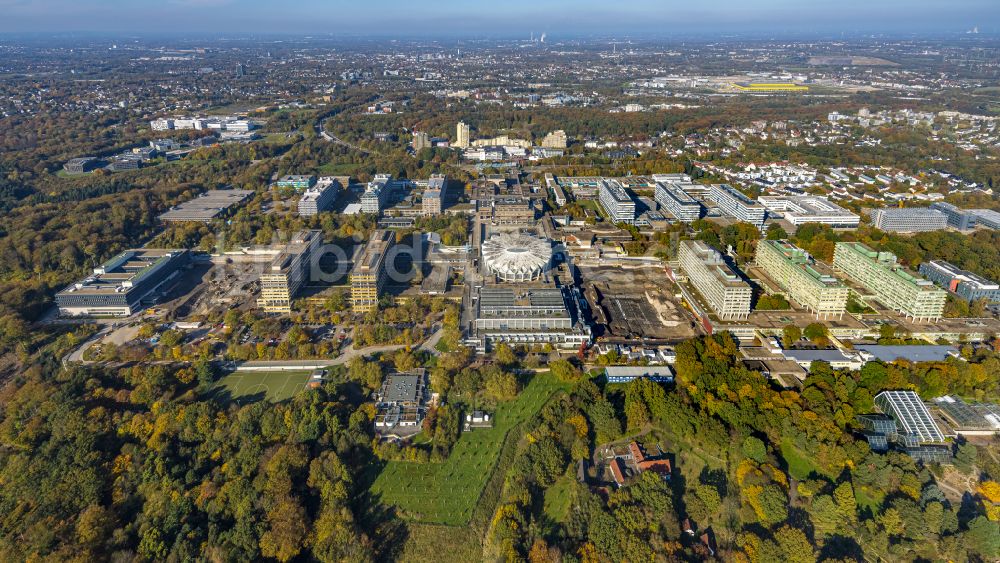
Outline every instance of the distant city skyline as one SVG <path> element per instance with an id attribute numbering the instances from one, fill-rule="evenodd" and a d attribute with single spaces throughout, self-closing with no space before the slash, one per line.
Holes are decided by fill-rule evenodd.
<path id="1" fill-rule="evenodd" d="M 366 3 L 307 0 L 277 4 L 268 0 L 164 0 L 160 2 L 140 2 L 120 0 L 0 0 L 0 33 L 61 33 L 65 32 L 166 34 L 203 33 L 278 33 L 388 36 L 513 37 L 547 34 L 553 39 L 590 35 L 683 36 L 717 33 L 785 36 L 882 33 L 898 35 L 960 33 L 976 26 L 981 34 L 1000 33 L 1000 3 L 995 0 L 815 0 L 807 3 L 794 0 L 704 0 L 696 4 L 671 0 L 638 0 L 613 4 L 591 0 L 508 0 L 499 11 L 496 5 L 465 0 L 441 0 L 429 4 L 389 0 Z"/>

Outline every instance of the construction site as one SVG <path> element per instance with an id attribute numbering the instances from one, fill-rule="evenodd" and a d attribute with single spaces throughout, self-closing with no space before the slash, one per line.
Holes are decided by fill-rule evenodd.
<path id="1" fill-rule="evenodd" d="M 583 278 L 588 281 L 584 283 L 584 295 L 591 312 L 596 341 L 620 344 L 666 344 L 678 342 L 698 335 L 695 320 L 679 301 L 672 298 L 670 293 L 664 291 L 664 286 L 670 283 L 660 269 L 640 269 L 624 270 L 612 268 L 584 269 Z"/>

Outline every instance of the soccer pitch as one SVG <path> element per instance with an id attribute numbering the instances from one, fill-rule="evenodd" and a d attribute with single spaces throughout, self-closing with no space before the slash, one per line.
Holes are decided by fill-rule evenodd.
<path id="1" fill-rule="evenodd" d="M 554 392 L 569 387 L 548 374 L 538 374 L 514 401 L 501 405 L 495 415 L 493 429 L 476 429 L 463 433 L 455 445 L 448 459 L 441 463 L 388 462 L 371 486 L 371 492 L 383 502 L 396 506 L 403 517 L 421 522 L 463 526 L 468 522 L 498 459 L 503 441 L 511 428 L 535 415 Z"/>
<path id="2" fill-rule="evenodd" d="M 227 395 L 230 400 L 241 403 L 265 399 L 272 402 L 279 402 L 290 398 L 297 393 L 304 390 L 310 376 L 311 371 L 276 371 L 272 372 L 236 371 L 224 377 L 216 383 L 212 390 L 213 395 Z"/>

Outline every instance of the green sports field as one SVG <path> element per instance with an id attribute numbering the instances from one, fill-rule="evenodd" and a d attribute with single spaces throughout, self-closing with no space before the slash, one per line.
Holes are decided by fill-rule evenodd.
<path id="1" fill-rule="evenodd" d="M 246 402 L 264 399 L 274 402 L 284 401 L 304 389 L 311 372 L 307 371 L 279 371 L 271 372 L 235 371 L 219 380 L 213 388 L 212 393 L 221 396 L 227 396 L 231 400 L 238 402 Z"/>
<path id="2" fill-rule="evenodd" d="M 401 516 L 414 521 L 456 526 L 468 523 L 500 454 L 501 447 L 508 430 L 535 415 L 554 392 L 569 387 L 547 374 L 538 374 L 514 401 L 500 406 L 495 416 L 495 426 L 490 429 L 475 429 L 462 434 L 448 459 L 440 463 L 389 462 L 374 481 L 370 491 L 383 502 L 396 506 Z"/>

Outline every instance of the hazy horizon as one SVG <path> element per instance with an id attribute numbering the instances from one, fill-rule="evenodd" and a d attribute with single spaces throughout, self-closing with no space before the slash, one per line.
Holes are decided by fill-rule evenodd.
<path id="1" fill-rule="evenodd" d="M 547 33 L 552 39 L 589 36 L 628 35 L 663 38 L 722 34 L 788 37 L 886 34 L 900 36 L 958 34 L 977 26 L 980 33 L 991 35 L 1000 32 L 1000 3 L 995 0 L 958 0 L 945 4 L 937 0 L 885 0 L 870 2 L 859 0 L 819 0 L 806 4 L 789 0 L 705 0 L 696 6 L 674 1 L 640 0 L 613 5 L 592 0 L 509 1 L 498 5 L 456 0 L 444 0 L 428 6 L 393 0 L 363 4 L 309 0 L 277 6 L 265 0 L 169 0 L 140 3 L 117 0 L 0 0 L 0 34 L 115 34 L 158 35 L 209 34 L 277 34 L 391 37 L 512 38 Z"/>

